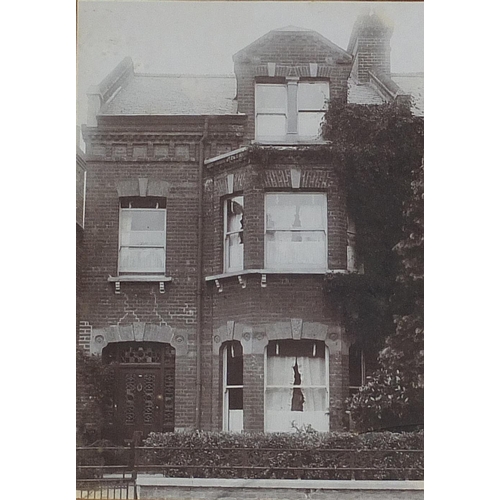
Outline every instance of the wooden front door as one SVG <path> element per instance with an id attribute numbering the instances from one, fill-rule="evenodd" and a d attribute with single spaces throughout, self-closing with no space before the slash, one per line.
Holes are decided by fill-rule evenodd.
<path id="1" fill-rule="evenodd" d="M 134 431 L 141 431 L 144 438 L 151 432 L 158 432 L 162 430 L 163 400 L 163 387 L 160 367 L 140 366 L 127 366 L 118 368 L 117 379 L 117 397 L 116 418 L 119 434 L 126 439 L 132 437 Z"/>
<path id="2" fill-rule="evenodd" d="M 141 432 L 144 439 L 151 432 L 174 431 L 175 357 L 175 351 L 170 345 L 151 342 L 124 342 L 108 345 L 103 351 L 104 361 L 115 365 L 114 414 L 113 436 L 118 441 L 131 439 L 136 431 Z"/>

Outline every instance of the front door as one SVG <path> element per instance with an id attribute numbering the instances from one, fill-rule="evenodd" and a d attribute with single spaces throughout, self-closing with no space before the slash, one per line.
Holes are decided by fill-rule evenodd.
<path id="1" fill-rule="evenodd" d="M 174 431 L 175 354 L 175 350 L 169 345 L 152 342 L 123 342 L 109 344 L 103 351 L 104 360 L 108 363 L 113 363 L 115 367 L 114 418 L 113 438 L 119 441 L 133 438 L 135 432 L 141 432 L 144 439 L 151 432 Z"/>
<path id="2" fill-rule="evenodd" d="M 162 430 L 163 398 L 162 384 L 160 367 L 140 366 L 131 366 L 119 367 L 117 371 L 117 385 L 116 418 L 119 434 L 125 438 L 132 438 L 134 431 L 140 431 L 145 438 L 150 432 L 158 432 Z"/>

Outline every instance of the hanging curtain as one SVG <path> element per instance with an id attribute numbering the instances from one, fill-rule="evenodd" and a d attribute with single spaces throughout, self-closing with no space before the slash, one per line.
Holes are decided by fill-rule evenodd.
<path id="1" fill-rule="evenodd" d="M 293 367 L 295 363 L 295 357 L 289 357 L 273 356 L 267 358 L 267 378 L 266 399 L 266 409 L 272 411 L 290 411 L 293 392 L 293 386 L 294 374 Z M 277 387 L 269 387 L 271 386 L 279 386 Z"/>
<path id="2" fill-rule="evenodd" d="M 299 357 L 297 360 L 298 367 L 302 378 L 302 382 L 304 399 L 304 411 L 326 411 L 326 375 L 325 370 L 326 368 L 325 359 L 321 357 Z"/>

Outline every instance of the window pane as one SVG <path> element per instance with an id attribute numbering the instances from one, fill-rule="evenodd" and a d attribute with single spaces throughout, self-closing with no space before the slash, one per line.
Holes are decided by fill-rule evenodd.
<path id="1" fill-rule="evenodd" d="M 133 231 L 153 231 L 164 230 L 165 226 L 165 210 L 147 210 L 135 209 L 133 210 L 123 210 L 124 214 L 129 214 L 131 221 L 131 225 L 130 229 Z"/>
<path id="2" fill-rule="evenodd" d="M 261 138 L 268 137 L 284 138 L 286 135 L 286 119 L 285 115 L 267 115 L 259 114 L 256 119 L 256 136 Z"/>
<path id="3" fill-rule="evenodd" d="M 271 112 L 269 111 L 286 113 L 287 103 L 287 91 L 285 85 L 256 85 L 256 109 L 257 113 L 262 112 Z"/>
<path id="4" fill-rule="evenodd" d="M 327 393 L 326 386 L 322 388 L 301 388 L 304 400 L 303 405 L 303 412 L 314 411 L 325 411 L 328 405 L 327 400 Z"/>
<path id="5" fill-rule="evenodd" d="M 123 247 L 120 249 L 119 264 L 119 269 L 120 273 L 132 272 L 135 273 L 165 273 L 165 248 L 131 248 Z"/>
<path id="6" fill-rule="evenodd" d="M 241 388 L 234 388 L 232 389 L 228 389 L 229 397 L 228 395 L 229 410 L 234 410 L 243 409 L 243 389 Z"/>
<path id="7" fill-rule="evenodd" d="M 292 400 L 293 396 L 293 388 L 292 387 L 288 388 L 266 388 L 266 411 L 291 411 Z"/>
<path id="8" fill-rule="evenodd" d="M 243 249 L 244 247 L 239 233 L 227 235 L 226 241 L 226 245 L 227 271 L 239 270 L 243 269 Z"/>
<path id="9" fill-rule="evenodd" d="M 272 231 L 266 233 L 266 267 L 274 269 L 322 269 L 326 268 L 326 236 L 324 231 Z"/>
<path id="10" fill-rule="evenodd" d="M 325 110 L 329 99 L 329 82 L 300 82 L 298 86 L 298 110 Z"/>
<path id="11" fill-rule="evenodd" d="M 305 194 L 286 193 L 282 194 L 270 194 L 266 195 L 266 229 L 326 229 L 326 199 L 324 194 Z"/>
<path id="12" fill-rule="evenodd" d="M 136 231 L 134 232 L 122 232 L 121 239 L 121 244 L 124 246 L 165 246 L 165 231 Z"/>
<path id="13" fill-rule="evenodd" d="M 226 201 L 227 205 L 226 207 L 227 217 L 227 232 L 241 231 L 243 228 L 243 196 L 238 196 Z"/>
<path id="14" fill-rule="evenodd" d="M 321 123 L 325 112 L 300 112 L 298 116 L 298 132 L 299 136 L 304 137 L 312 137 L 317 138 L 321 137 Z"/>

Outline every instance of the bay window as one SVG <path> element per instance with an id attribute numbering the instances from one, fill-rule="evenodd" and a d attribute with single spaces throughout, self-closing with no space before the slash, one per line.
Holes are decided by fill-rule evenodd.
<path id="1" fill-rule="evenodd" d="M 150 198 L 125 198 L 120 200 L 119 245 L 119 255 L 118 270 L 120 275 L 137 274 L 144 274 L 163 275 L 165 271 L 166 247 L 166 201 L 163 197 L 158 199 Z"/>
<path id="2" fill-rule="evenodd" d="M 324 342 L 311 340 L 278 340 L 269 342 L 266 352 L 265 393 L 265 430 L 269 432 L 292 431 L 294 426 L 300 427 L 310 425 L 316 430 L 321 432 L 329 430 L 328 407 L 329 403 L 328 350 Z"/>
<path id="3" fill-rule="evenodd" d="M 327 228 L 326 193 L 267 193 L 265 200 L 265 267 L 269 269 L 290 270 L 322 270 L 327 268 Z"/>
<path id="4" fill-rule="evenodd" d="M 315 141 L 321 139 L 321 123 L 324 116 L 329 98 L 329 81 L 312 81 L 284 80 L 280 83 L 257 83 L 255 90 L 255 115 L 256 140 L 266 142 L 282 142 Z"/>

